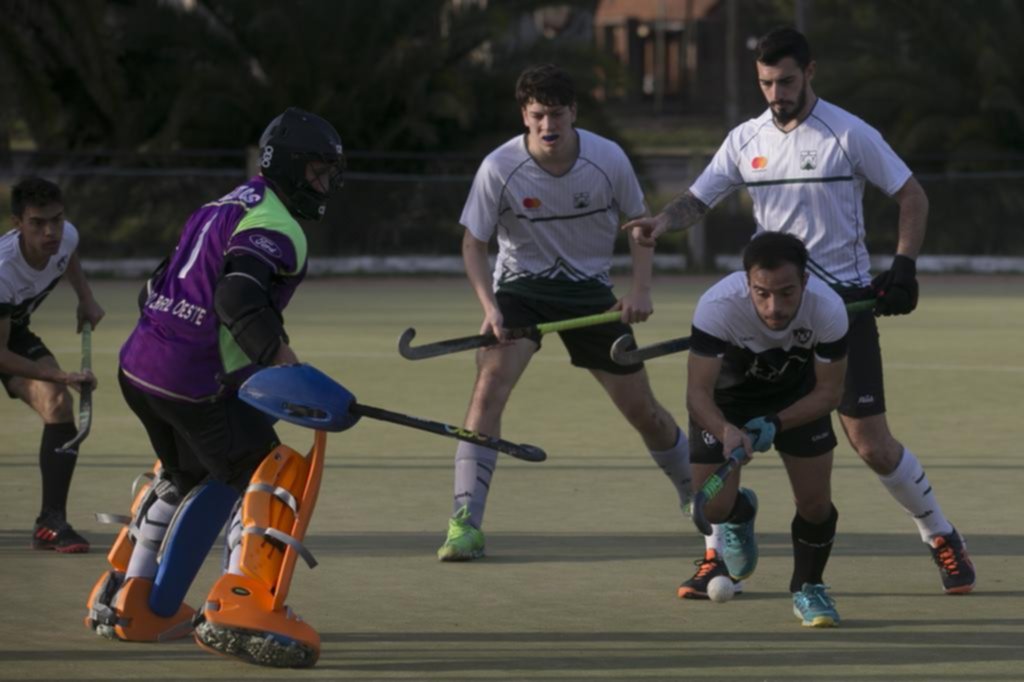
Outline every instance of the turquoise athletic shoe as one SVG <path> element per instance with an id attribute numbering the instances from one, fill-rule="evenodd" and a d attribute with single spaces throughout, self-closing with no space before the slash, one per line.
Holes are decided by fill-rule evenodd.
<path id="1" fill-rule="evenodd" d="M 483 557 L 485 544 L 483 532 L 471 525 L 468 506 L 463 505 L 449 520 L 449 525 L 445 542 L 437 551 L 437 555 L 440 561 L 469 561 Z"/>
<path id="2" fill-rule="evenodd" d="M 804 583 L 801 590 L 793 594 L 793 611 L 796 616 L 801 619 L 801 624 L 805 627 L 824 628 L 837 626 L 840 620 L 834 601 L 827 593 L 828 585 Z"/>
<path id="3" fill-rule="evenodd" d="M 731 577 L 735 580 L 743 580 L 751 576 L 756 568 L 758 561 L 758 548 L 754 530 L 758 502 L 755 494 L 751 489 L 740 488 L 739 494 L 746 496 L 754 510 L 754 515 L 749 521 L 741 523 L 723 523 L 725 547 L 722 553 L 722 557 Z"/>

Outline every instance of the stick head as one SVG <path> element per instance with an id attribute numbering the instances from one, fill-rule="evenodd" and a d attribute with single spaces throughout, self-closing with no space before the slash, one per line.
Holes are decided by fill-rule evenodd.
<path id="1" fill-rule="evenodd" d="M 323 373 L 308 364 L 269 367 L 258 371 L 241 385 L 238 394 L 242 400 L 270 416 L 311 429 L 336 432 L 345 430 L 355 425 L 360 418 L 350 410 L 355 398 L 348 390 Z"/>
<path id="2" fill-rule="evenodd" d="M 400 355 L 405 358 L 410 359 L 414 359 L 411 350 L 411 343 L 416 335 L 416 330 L 411 327 L 405 330 L 399 337 L 398 348 Z"/>
<path id="3" fill-rule="evenodd" d="M 697 529 L 705 536 L 710 536 L 713 531 L 712 525 L 708 521 L 704 513 L 704 507 L 707 501 L 707 496 L 702 492 L 698 492 L 694 498 L 691 509 L 691 517 Z"/>
<path id="4" fill-rule="evenodd" d="M 629 353 L 637 348 L 634 337 L 630 334 L 625 334 L 616 339 L 611 347 L 610 354 L 611 359 L 618 364 L 623 365 L 635 364 L 637 362 L 630 357 Z"/>

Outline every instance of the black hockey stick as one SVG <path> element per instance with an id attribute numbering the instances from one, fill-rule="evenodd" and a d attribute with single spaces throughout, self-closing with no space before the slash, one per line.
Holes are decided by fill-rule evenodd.
<path id="1" fill-rule="evenodd" d="M 707 520 L 704 513 L 704 506 L 723 489 L 725 481 L 738 466 L 745 457 L 745 449 L 741 446 L 732 451 L 721 466 L 710 476 L 706 480 L 693 499 L 691 510 L 692 519 L 698 530 L 707 537 L 712 534 L 712 526 Z"/>
<path id="2" fill-rule="evenodd" d="M 634 337 L 630 334 L 624 334 L 615 341 L 611 348 L 610 355 L 613 361 L 621 365 L 633 365 L 657 357 L 683 351 L 688 350 L 690 345 L 690 337 L 683 337 L 662 341 L 639 348 L 635 347 Z"/>
<path id="3" fill-rule="evenodd" d="M 361 416 L 405 426 L 449 437 L 490 448 L 528 462 L 541 462 L 547 459 L 545 451 L 536 446 L 525 444 L 518 444 L 503 439 L 482 434 L 464 428 L 394 412 L 384 409 L 355 402 L 349 408 L 351 413 Z"/>
<path id="4" fill-rule="evenodd" d="M 612 360 L 621 365 L 631 365 L 655 358 L 687 350 L 690 346 L 690 337 L 681 337 L 663 341 L 637 348 L 629 348 L 635 344 L 635 340 L 631 334 L 625 334 L 617 339 L 613 344 L 610 353 Z M 875 298 L 846 304 L 847 313 L 856 313 L 872 309 L 876 302 Z"/>
<path id="5" fill-rule="evenodd" d="M 92 417 L 92 395 L 93 385 L 89 383 L 82 383 L 80 390 L 79 419 L 79 428 L 77 433 L 74 437 L 59 448 L 60 453 L 77 454 L 78 447 L 90 433 Z M 91 371 L 91 338 L 92 326 L 90 322 L 83 322 L 81 334 L 82 357 L 81 364 L 81 372 Z"/>
<path id="6" fill-rule="evenodd" d="M 415 329 L 410 327 L 403 332 L 399 339 L 398 349 L 402 357 L 413 361 L 497 344 L 499 340 L 492 334 L 486 334 L 456 338 L 426 344 L 412 348 L 411 343 L 416 335 Z M 620 319 L 621 313 L 615 310 L 599 314 L 517 328 L 507 329 L 507 339 L 523 338 L 535 333 L 544 334 L 614 322 Z"/>

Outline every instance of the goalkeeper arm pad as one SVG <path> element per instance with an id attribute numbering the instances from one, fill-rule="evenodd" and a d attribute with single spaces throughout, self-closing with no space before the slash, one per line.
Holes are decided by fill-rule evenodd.
<path id="1" fill-rule="evenodd" d="M 220 322 L 225 325 L 240 348 L 253 363 L 266 366 L 270 364 L 286 336 L 281 315 L 274 307 L 269 294 L 270 283 L 273 272 L 266 263 L 253 256 L 230 256 L 225 264 L 225 272 L 217 283 L 214 300 L 215 310 Z"/>

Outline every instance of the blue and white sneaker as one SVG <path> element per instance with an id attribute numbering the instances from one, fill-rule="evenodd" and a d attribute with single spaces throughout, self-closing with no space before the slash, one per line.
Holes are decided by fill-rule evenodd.
<path id="1" fill-rule="evenodd" d="M 754 528 L 758 503 L 755 493 L 751 489 L 741 488 L 738 493 L 746 496 L 749 502 L 754 509 L 754 516 L 748 521 L 741 523 L 722 523 L 725 545 L 722 553 L 722 557 L 731 577 L 735 580 L 744 580 L 752 575 L 757 566 L 759 553 Z"/>
<path id="2" fill-rule="evenodd" d="M 801 619 L 801 624 L 805 627 L 824 628 L 837 626 L 840 620 L 833 598 L 827 594 L 828 585 L 804 583 L 801 590 L 793 594 L 793 611 L 796 616 Z"/>

